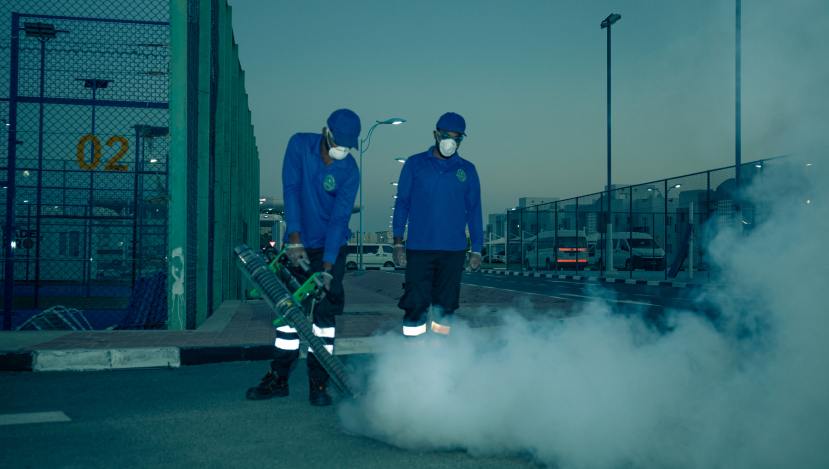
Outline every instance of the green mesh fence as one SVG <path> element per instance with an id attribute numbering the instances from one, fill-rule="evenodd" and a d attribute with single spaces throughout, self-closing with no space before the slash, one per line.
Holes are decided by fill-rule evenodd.
<path id="1" fill-rule="evenodd" d="M 15 329 L 32 317 L 58 305 L 78 309 L 95 329 L 194 329 L 224 301 L 242 296 L 242 283 L 228 279 L 227 259 L 236 243 L 251 243 L 241 228 L 257 220 L 258 158 L 244 89 L 238 89 L 242 73 L 232 36 L 230 9 L 225 0 L 121 1 L 57 1 L 13 0 L 0 6 L 0 62 L 0 180 L 0 219 L 4 228 L 1 264 L 3 330 Z"/>

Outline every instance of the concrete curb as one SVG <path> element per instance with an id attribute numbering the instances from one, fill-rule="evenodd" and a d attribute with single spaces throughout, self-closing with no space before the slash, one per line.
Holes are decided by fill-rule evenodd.
<path id="1" fill-rule="evenodd" d="M 484 273 L 501 275 L 564 279 L 586 281 L 591 281 L 613 283 L 623 283 L 640 285 L 659 286 L 663 286 L 679 288 L 692 288 L 711 289 L 718 288 L 719 285 L 697 284 L 682 282 L 660 281 L 610 277 L 598 277 L 571 275 L 563 275 L 516 271 L 510 271 L 498 269 L 482 269 L 478 271 Z"/>
<path id="2" fill-rule="evenodd" d="M 274 346 L 269 344 L 252 344 L 248 345 L 196 347 L 165 347 L 122 349 L 72 349 L 0 351 L 0 371 L 22 372 L 27 371 L 92 371 L 165 368 L 240 361 L 261 361 L 273 359 Z M 369 344 L 371 337 L 354 339 L 338 339 L 335 346 L 343 350 L 336 355 L 362 353 L 370 353 L 376 346 Z"/>

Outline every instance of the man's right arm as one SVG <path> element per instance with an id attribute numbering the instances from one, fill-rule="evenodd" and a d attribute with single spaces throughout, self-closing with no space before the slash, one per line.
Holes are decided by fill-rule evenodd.
<path id="1" fill-rule="evenodd" d="M 298 134 L 294 134 L 289 141 L 283 161 L 282 173 L 283 195 L 285 210 L 286 229 L 289 234 L 291 244 L 300 244 L 299 240 L 301 227 L 301 211 L 302 161 L 303 152 L 302 149 L 302 140 Z"/>

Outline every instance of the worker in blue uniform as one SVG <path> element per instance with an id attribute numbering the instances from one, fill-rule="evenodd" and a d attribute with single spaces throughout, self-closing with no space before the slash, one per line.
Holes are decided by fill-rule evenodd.
<path id="1" fill-rule="evenodd" d="M 341 109 L 331 114 L 321 134 L 297 133 L 291 137 L 284 157 L 282 170 L 283 192 L 287 228 L 283 242 L 287 242 L 286 255 L 295 267 L 301 258 L 306 260 L 314 271 L 322 273 L 328 292 L 313 312 L 313 333 L 322 339 L 329 353 L 333 353 L 335 334 L 335 317 L 343 313 L 344 303 L 343 279 L 347 253 L 346 244 L 352 233 L 348 227 L 359 185 L 359 172 L 356 160 L 349 154 L 350 148 L 357 148 L 361 127 L 359 117 L 351 110 Z M 294 328 L 284 325 L 277 328 L 275 344 L 275 359 L 271 364 L 271 369 L 258 386 L 248 390 L 247 397 L 252 400 L 288 396 L 288 379 L 292 366 L 299 355 L 299 338 Z M 312 405 L 330 405 L 332 400 L 327 391 L 328 375 L 314 355 L 314 351 L 309 346 L 307 362 L 310 385 L 310 400 Z"/>
<path id="2" fill-rule="evenodd" d="M 397 305 L 405 312 L 403 330 L 407 343 L 416 344 L 426 342 L 428 306 L 432 305 L 432 321 L 429 329 L 435 333 L 431 339 L 438 343 L 449 334 L 454 311 L 458 308 L 461 276 L 468 246 L 465 230 L 468 226 L 471 249 L 468 267 L 473 270 L 480 268 L 483 233 L 480 182 L 474 165 L 459 155 L 457 150 L 465 136 L 466 121 L 460 115 L 450 112 L 441 116 L 433 133 L 435 144 L 426 151 L 409 157 L 401 170 L 393 219 L 395 263 L 406 268 L 404 294 Z M 404 247 L 403 239 L 408 223 L 408 237 Z"/>

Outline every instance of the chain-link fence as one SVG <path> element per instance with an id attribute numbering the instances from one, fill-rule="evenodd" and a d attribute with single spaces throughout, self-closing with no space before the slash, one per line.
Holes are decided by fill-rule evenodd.
<path id="1" fill-rule="evenodd" d="M 717 265 L 712 265 L 706 248 L 714 237 L 728 232 L 748 237 L 758 225 L 769 219 L 769 200 L 781 197 L 781 192 L 801 191 L 805 202 L 810 203 L 815 171 L 825 166 L 829 151 L 820 151 L 741 164 L 741 183 L 737 189 L 735 166 L 626 187 L 551 203 L 507 210 L 503 217 L 505 221 L 504 237 L 495 244 L 504 243 L 506 269 L 530 271 L 537 270 L 583 276 L 619 276 L 633 279 L 693 282 L 718 280 Z"/>
<path id="2" fill-rule="evenodd" d="M 2 278 L 3 330 L 12 329 L 57 305 L 81 311 L 93 328 L 156 329 L 194 329 L 224 300 L 241 296 L 240 279 L 225 275 L 231 248 L 239 242 L 252 243 L 242 228 L 257 217 L 258 161 L 236 48 L 232 36 L 227 0 L 119 1 L 76 2 L 17 0 L 0 6 L 3 30 L 0 60 L 4 65 L 0 79 L 0 117 L 3 126 L 0 153 L 0 221 L 3 225 Z"/>

